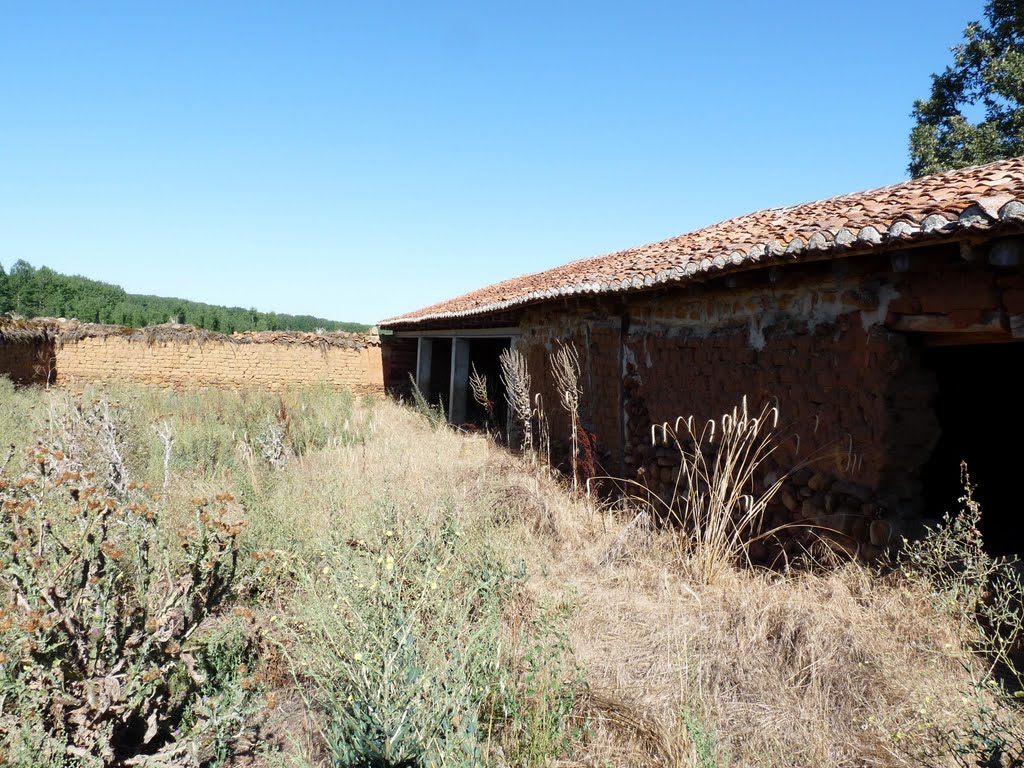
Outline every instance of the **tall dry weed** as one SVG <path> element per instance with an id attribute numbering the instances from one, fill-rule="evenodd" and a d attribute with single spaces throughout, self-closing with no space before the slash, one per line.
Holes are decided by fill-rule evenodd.
<path id="1" fill-rule="evenodd" d="M 561 343 L 551 358 L 551 369 L 562 407 L 568 413 L 570 425 L 570 454 L 572 491 L 577 492 L 579 479 L 578 463 L 579 457 L 579 413 L 582 390 L 580 386 L 580 366 L 577 352 L 574 345 Z"/>
<path id="2" fill-rule="evenodd" d="M 767 507 L 783 484 L 786 475 L 779 475 L 766 484 L 757 475 L 763 464 L 777 448 L 778 408 L 766 404 L 756 416 L 749 413 L 745 396 L 740 405 L 717 420 L 713 419 L 701 424 L 691 417 L 651 428 L 654 444 L 673 445 L 680 456 L 680 469 L 672 497 L 664 500 L 654 497 L 655 513 L 679 525 L 678 547 L 688 566 L 701 581 L 709 582 L 742 558 L 749 564 L 748 548 L 751 538 L 757 533 Z"/>

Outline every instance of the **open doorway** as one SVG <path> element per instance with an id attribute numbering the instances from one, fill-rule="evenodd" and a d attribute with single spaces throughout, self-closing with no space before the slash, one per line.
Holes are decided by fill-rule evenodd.
<path id="1" fill-rule="evenodd" d="M 475 370 L 486 382 L 489 399 L 492 405 L 492 414 L 488 414 L 486 408 L 477 401 L 474 393 L 470 390 L 466 411 L 468 423 L 480 427 L 489 427 L 493 429 L 504 429 L 507 416 L 507 402 L 501 377 L 500 354 L 511 347 L 511 338 L 480 338 L 470 340 L 469 347 L 470 370 Z"/>
<path id="2" fill-rule="evenodd" d="M 450 393 L 452 360 L 452 348 L 451 341 L 447 339 L 440 339 L 431 344 L 429 375 L 429 381 L 426 387 L 420 387 L 429 393 L 429 398 L 432 404 L 441 403 L 445 413 L 451 413 Z"/>
<path id="3" fill-rule="evenodd" d="M 485 428 L 500 432 L 504 429 L 507 411 L 507 404 L 501 377 L 500 354 L 511 347 L 513 336 L 467 332 L 465 336 L 454 335 L 422 336 L 417 339 L 416 383 L 424 397 L 432 404 L 441 404 L 451 423 L 461 426 Z M 477 401 L 471 383 L 471 375 L 474 370 L 486 381 L 490 413 L 487 406 Z"/>
<path id="4" fill-rule="evenodd" d="M 939 441 L 922 473 L 926 514 L 932 518 L 958 510 L 962 487 L 960 481 L 960 461 L 966 461 L 982 512 L 981 530 L 986 547 L 991 555 L 1024 555 L 1024 506 L 1019 486 L 1024 428 L 1024 398 L 1020 371 L 1024 371 L 1024 343 L 990 343 L 992 344 L 932 347 L 923 350 L 922 363 L 937 375 L 938 393 L 934 406 L 941 430 Z"/>

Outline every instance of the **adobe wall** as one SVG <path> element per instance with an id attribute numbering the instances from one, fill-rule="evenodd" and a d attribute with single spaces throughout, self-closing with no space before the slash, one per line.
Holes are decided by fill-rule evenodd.
<path id="1" fill-rule="evenodd" d="M 273 343 L 233 343 L 225 341 L 185 341 L 163 340 L 150 343 L 117 336 L 84 338 L 59 344 L 56 353 L 57 384 L 73 386 L 102 381 L 121 382 L 177 388 L 202 387 L 229 388 L 259 386 L 275 389 L 286 387 L 324 384 L 361 393 L 383 392 L 381 349 L 374 337 L 364 337 L 351 347 Z"/>
<path id="2" fill-rule="evenodd" d="M 383 384 L 387 392 L 397 397 L 412 398 L 412 383 L 409 376 L 415 374 L 418 352 L 418 339 L 405 337 L 388 337 L 381 347 Z"/>
<path id="3" fill-rule="evenodd" d="M 54 346 L 52 341 L 0 341 L 0 376 L 5 375 L 18 384 L 26 384 L 36 382 L 44 383 L 55 375 L 54 364 Z"/>
<path id="4" fill-rule="evenodd" d="M 1024 278 L 1018 265 L 993 265 L 987 256 L 971 259 L 955 246 L 870 259 L 764 270 L 706 284 L 640 296 L 539 305 L 523 312 L 519 347 L 527 356 L 536 390 L 544 395 L 555 441 L 565 451 L 567 433 L 547 364 L 557 340 L 573 341 L 579 351 L 583 373 L 583 423 L 601 442 L 607 474 L 638 478 L 662 497 L 669 498 L 680 470 L 676 446 L 652 444 L 652 426 L 691 415 L 700 420 L 719 418 L 746 398 L 751 412 L 759 412 L 766 402 L 779 405 L 781 433 L 788 437 L 762 469 L 765 480 L 797 468 L 769 513 L 766 528 L 791 523 L 830 529 L 838 543 L 871 559 L 901 535 L 914 533 L 922 512 L 920 475 L 941 433 L 932 405 L 938 388 L 935 375 L 921 364 L 921 347 L 948 333 L 970 341 L 1009 341 L 1024 335 Z M 789 540 L 757 544 L 754 555 L 767 562 L 798 553 L 808 542 L 795 535 Z"/>

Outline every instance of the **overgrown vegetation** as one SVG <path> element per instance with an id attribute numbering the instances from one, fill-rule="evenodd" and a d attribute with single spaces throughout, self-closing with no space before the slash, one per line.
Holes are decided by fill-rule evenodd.
<path id="1" fill-rule="evenodd" d="M 335 321 L 304 315 L 293 315 L 214 305 L 180 299 L 127 293 L 121 287 L 78 276 L 68 276 L 45 267 L 36 268 L 20 259 L 12 265 L 8 275 L 0 265 L 0 313 L 15 313 L 23 317 L 67 317 L 86 322 L 138 327 L 174 322 L 228 334 L 238 331 L 260 331 L 277 330 L 312 331 L 316 330 L 362 332 L 370 327 L 360 323 Z"/>
<path id="2" fill-rule="evenodd" d="M 622 535 L 636 509 L 594 503 L 528 457 L 513 456 L 488 437 L 449 430 L 428 405 L 417 410 L 325 390 L 179 393 L 113 388 L 83 392 L 16 390 L 0 383 L 0 430 L 27 450 L 4 453 L 2 528 L 6 548 L 0 568 L 0 747 L 5 765 L 179 765 L 314 768 L 364 766 L 820 766 L 1015 765 L 1020 758 L 1017 666 L 1020 620 L 1014 565 L 988 559 L 979 543 L 974 499 L 884 575 L 852 563 L 818 572 L 774 573 L 751 570 L 735 550 L 710 571 L 693 565 L 704 543 L 681 548 L 679 531 L 652 526 Z M 772 422 L 736 413 L 736 440 L 755 458 Z M 534 406 L 529 429 L 540 430 Z"/>
<path id="3" fill-rule="evenodd" d="M 960 645 L 964 650 L 962 665 L 966 675 L 962 693 L 969 706 L 969 717 L 950 722 L 936 721 L 930 722 L 939 752 L 951 754 L 959 766 L 1024 766 L 1024 723 L 1018 715 L 1019 701 L 1024 695 L 1024 575 L 1018 558 L 994 558 L 986 552 L 979 530 L 982 512 L 975 495 L 966 466 L 962 466 L 964 493 L 958 515 L 946 514 L 942 525 L 930 530 L 921 541 L 907 543 L 899 561 L 902 575 L 925 590 L 932 605 L 955 626 Z"/>
<path id="4" fill-rule="evenodd" d="M 376 415 L 382 405 L 330 390 L 180 393 L 118 388 L 72 393 L 17 390 L 3 386 L 0 418 L 11 437 L 32 438 L 30 449 L 9 455 L 0 489 L 7 554 L 0 564 L 0 744 L 5 765 L 228 765 L 259 750 L 264 765 L 481 765 L 504 755 L 518 765 L 543 766 L 566 750 L 577 680 L 561 611 L 536 604 L 527 587 L 529 569 L 504 529 L 489 522 L 500 485 L 489 481 L 475 491 L 476 504 L 466 504 L 468 476 L 438 488 L 424 472 L 426 456 L 406 452 L 428 433 L 449 444 L 460 439 L 446 430 L 424 433 L 419 418 L 393 408 L 382 430 Z M 393 460 L 419 461 L 396 483 Z"/>
<path id="5" fill-rule="evenodd" d="M 780 440 L 777 434 L 779 416 L 777 407 L 766 405 L 758 414 L 751 414 L 744 397 L 741 404 L 717 420 L 697 423 L 692 415 L 671 425 L 666 423 L 652 430 L 655 442 L 674 445 L 680 456 L 680 470 L 672 497 L 664 500 L 649 494 L 640 511 L 678 525 L 680 554 L 696 577 L 704 582 L 714 580 L 725 570 L 743 562 L 750 566 L 749 545 L 759 532 L 767 507 L 784 483 L 785 475 L 776 476 L 770 483 L 761 484 L 761 466 L 778 447 Z"/>
<path id="6" fill-rule="evenodd" d="M 237 539 L 245 526 L 227 496 L 192 499 L 193 519 L 173 537 L 159 526 L 165 498 L 129 480 L 118 435 L 105 399 L 86 408 L 55 409 L 42 441 L 26 450 L 22 473 L 0 475 L 0 534 L 6 547 L 0 559 L 0 634 L 0 752 L 7 766 L 113 765 L 171 761 L 178 765 L 206 765 L 244 732 L 253 702 L 225 658 L 248 658 L 253 640 L 231 622 L 227 612 L 236 597 Z"/>

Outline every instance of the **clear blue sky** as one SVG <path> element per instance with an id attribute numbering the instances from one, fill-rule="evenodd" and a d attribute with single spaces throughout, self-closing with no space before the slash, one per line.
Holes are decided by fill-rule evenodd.
<path id="1" fill-rule="evenodd" d="M 982 0 L 863 0 L 847 3 L 516 2 L 507 4 L 439 2 L 90 2 L 0 3 L 0 262 L 7 268 L 18 259 L 123 285 L 130 291 L 368 323 L 515 275 L 671 236 L 741 213 L 878 186 L 905 179 L 911 103 L 929 92 L 930 74 L 946 66 L 967 22 L 982 17 Z"/>

